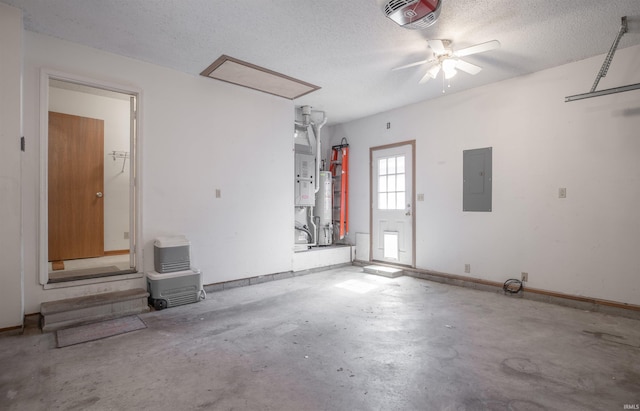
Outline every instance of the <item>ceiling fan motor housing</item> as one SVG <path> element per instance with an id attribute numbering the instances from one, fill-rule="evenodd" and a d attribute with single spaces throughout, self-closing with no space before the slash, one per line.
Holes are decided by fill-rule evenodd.
<path id="1" fill-rule="evenodd" d="M 423 29 L 428 27 L 435 23 L 440 13 L 441 7 L 441 0 L 390 0 L 384 7 L 386 16 L 404 28 L 413 29 Z"/>

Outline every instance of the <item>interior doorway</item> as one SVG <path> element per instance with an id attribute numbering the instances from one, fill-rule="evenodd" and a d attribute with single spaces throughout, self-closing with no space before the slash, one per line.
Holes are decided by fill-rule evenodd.
<path id="1" fill-rule="evenodd" d="M 40 283 L 46 284 L 133 273 L 137 271 L 136 245 L 137 207 L 136 171 L 137 99 L 140 92 L 127 90 L 120 87 L 43 71 L 41 89 L 41 129 L 41 160 L 42 164 L 41 187 Z"/>
<path id="2" fill-rule="evenodd" d="M 372 260 L 415 267 L 415 213 L 414 188 L 415 174 L 414 170 L 415 156 L 415 141 L 411 141 L 378 147 L 370 148 L 370 185 L 371 189 L 370 240 L 370 253 Z"/>

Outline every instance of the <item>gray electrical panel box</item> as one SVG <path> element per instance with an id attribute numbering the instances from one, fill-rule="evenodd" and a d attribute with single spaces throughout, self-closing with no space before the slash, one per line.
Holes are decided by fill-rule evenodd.
<path id="1" fill-rule="evenodd" d="M 463 151 L 463 211 L 473 211 L 488 212 L 492 211 L 492 147 Z"/>
<path id="2" fill-rule="evenodd" d="M 315 206 L 315 182 L 315 169 L 316 171 L 315 157 L 312 155 L 296 153 L 295 158 L 295 206 Z"/>

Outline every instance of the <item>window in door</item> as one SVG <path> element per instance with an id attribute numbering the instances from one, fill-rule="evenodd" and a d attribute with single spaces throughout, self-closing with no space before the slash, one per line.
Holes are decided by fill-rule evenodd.
<path id="1" fill-rule="evenodd" d="M 404 155 L 396 156 L 379 159 L 378 170 L 378 209 L 383 210 L 397 210 L 404 209 L 406 205 L 405 176 L 405 159 Z"/>

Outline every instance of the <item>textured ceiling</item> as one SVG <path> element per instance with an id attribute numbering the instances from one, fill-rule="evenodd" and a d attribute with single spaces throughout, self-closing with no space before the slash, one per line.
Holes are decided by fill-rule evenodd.
<path id="1" fill-rule="evenodd" d="M 419 31 L 403 29 L 385 17 L 382 11 L 385 0 L 232 0 L 0 0 L 23 10 L 26 29 L 197 75 L 222 54 L 228 55 L 322 87 L 322 89 L 294 101 L 296 105 L 308 104 L 327 113 L 331 125 L 442 95 L 442 82 L 440 78 L 421 85 L 416 84 L 427 69 L 423 66 L 392 72 L 392 68 L 432 56 L 425 39 L 451 39 L 454 50 L 497 38 L 503 45 L 500 49 L 468 57 L 464 59 L 484 68 L 476 77 L 461 72 L 453 79 L 447 94 L 556 66 L 607 52 L 619 29 L 622 16 L 629 16 L 629 29 L 619 48 L 640 44 L 640 0 L 442 0 L 442 10 L 438 21 L 431 27 Z"/>

